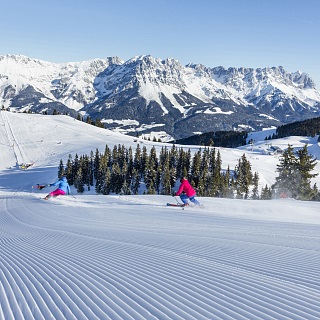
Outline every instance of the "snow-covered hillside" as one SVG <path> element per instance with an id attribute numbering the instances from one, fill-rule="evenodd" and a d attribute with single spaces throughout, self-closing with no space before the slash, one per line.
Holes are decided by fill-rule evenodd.
<path id="1" fill-rule="evenodd" d="M 320 319 L 320 254 L 320 204 L 316 202 L 305 202 L 286 199 L 265 201 L 198 198 L 204 207 L 171 208 L 164 204 L 177 201 L 171 196 L 133 196 L 78 194 L 72 188 L 72 195 L 46 201 L 39 198 L 54 189 L 47 187 L 41 191 L 30 188 L 36 183 L 49 183 L 55 180 L 60 159 L 67 160 L 69 155 L 88 153 L 97 148 L 102 151 L 106 145 L 124 144 L 135 148 L 137 142 L 150 147 L 154 145 L 160 150 L 162 144 L 135 139 L 92 126 L 65 116 L 49 116 L 11 113 L 0 111 L 0 143 L 1 147 L 0 178 L 0 319 L 224 319 Z M 254 144 L 237 149 L 220 149 L 223 165 L 233 167 L 244 152 L 264 183 L 270 184 L 274 181 L 277 156 L 264 153 L 270 147 L 263 140 L 268 132 L 263 132 L 260 139 L 255 133 Z M 274 146 L 286 147 L 288 143 L 297 148 L 308 142 L 310 153 L 319 156 L 319 147 L 316 138 L 296 137 L 271 141 Z M 26 170 L 19 169 L 18 163 L 35 163 Z"/>

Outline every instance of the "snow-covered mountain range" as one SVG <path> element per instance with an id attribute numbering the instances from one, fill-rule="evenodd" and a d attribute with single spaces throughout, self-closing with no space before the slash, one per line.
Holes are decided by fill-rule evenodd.
<path id="1" fill-rule="evenodd" d="M 245 128 L 257 130 L 314 117 L 320 116 L 320 92 L 316 90 L 313 80 L 303 72 L 288 73 L 281 67 L 255 69 L 251 68 L 227 68 L 221 67 L 209 68 L 199 64 L 182 65 L 175 59 L 162 60 L 151 56 L 140 56 L 124 61 L 117 57 L 59 64 L 33 59 L 19 55 L 0 56 L 0 107 L 39 113 L 46 111 L 50 114 L 55 109 L 59 112 L 74 115 L 78 113 L 102 120 L 109 129 L 120 131 L 127 134 L 138 135 L 154 133 L 161 134 L 166 139 L 173 138 L 177 139 L 204 132 L 220 130 L 236 130 Z"/>

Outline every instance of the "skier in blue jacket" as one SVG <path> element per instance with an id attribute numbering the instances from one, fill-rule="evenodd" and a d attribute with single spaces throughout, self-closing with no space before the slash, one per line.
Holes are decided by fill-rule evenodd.
<path id="1" fill-rule="evenodd" d="M 57 186 L 58 184 L 58 188 L 55 190 L 49 193 L 44 199 L 47 200 L 51 197 L 56 197 L 60 195 L 70 194 L 70 187 L 67 181 L 66 177 L 63 177 L 57 181 L 56 182 L 49 185 L 50 186 Z"/>

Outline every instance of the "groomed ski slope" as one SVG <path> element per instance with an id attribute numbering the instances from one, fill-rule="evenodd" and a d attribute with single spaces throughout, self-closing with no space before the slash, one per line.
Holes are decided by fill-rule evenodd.
<path id="1" fill-rule="evenodd" d="M 52 201 L 39 200 L 37 194 L 20 193 L 13 196 L 8 195 L 1 198 L 0 228 L 1 232 L 1 255 L 0 259 L 1 299 L 0 318 L 5 319 L 237 319 L 320 319 L 320 277 L 319 270 L 320 230 L 319 207 L 315 204 L 306 204 L 290 200 L 264 201 L 248 201 L 217 199 L 201 199 L 206 208 L 170 208 L 163 204 L 171 198 L 164 196 L 82 196 L 60 198 Z"/>
<path id="2" fill-rule="evenodd" d="M 0 172 L 0 319 L 243 319 L 320 319 L 320 204 L 316 202 L 305 202 L 288 199 L 264 201 L 199 198 L 204 208 L 188 207 L 184 209 L 166 206 L 166 202 L 175 202 L 171 196 L 134 196 L 75 194 L 47 201 L 41 199 L 51 188 L 46 188 L 40 191 L 30 188 L 35 183 L 51 182 L 55 179 L 60 159 L 79 149 L 79 154 L 85 150 L 121 141 L 121 135 L 101 132 L 96 128 L 80 123 L 81 128 L 89 130 L 78 132 L 79 124 L 75 124 L 65 117 L 58 118 L 27 115 L 36 124 L 38 120 L 47 129 L 38 140 L 32 134 L 31 128 L 23 135 L 23 127 L 28 128 L 28 121 L 19 121 L 23 115 L 6 113 L 2 119 L 12 130 L 11 136 L 7 136 L 8 126 L 0 125 L 1 143 L 6 144 L 5 138 L 12 138 L 16 148 L 3 146 L 1 155 L 3 168 Z M 24 161 L 30 161 L 31 154 L 36 159 L 34 166 L 25 171 L 15 167 L 16 157 L 28 157 Z M 60 123 L 60 140 L 49 130 Z M 106 133 L 112 137 L 109 142 L 107 137 L 99 138 Z M 119 143 L 130 144 L 129 137 Z M 72 140 L 72 131 L 79 137 Z M 224 151 L 236 154 L 238 150 Z M 222 154 L 222 162 L 227 162 Z M 265 180 L 274 178 L 265 176 Z"/>

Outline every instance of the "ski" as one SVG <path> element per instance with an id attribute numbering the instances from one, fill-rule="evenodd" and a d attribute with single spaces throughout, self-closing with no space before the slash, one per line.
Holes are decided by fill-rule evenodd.
<path id="1" fill-rule="evenodd" d="M 177 204 L 167 203 L 167 206 L 179 207 L 183 207 L 182 208 L 186 206 L 185 204 L 181 204 L 175 203 Z"/>
<path id="2" fill-rule="evenodd" d="M 204 208 L 204 206 L 202 205 L 192 205 L 186 204 L 188 205 L 182 204 L 175 203 L 177 204 L 169 203 L 167 203 L 167 206 L 175 207 L 179 207 L 183 208 L 187 207 L 196 208 Z"/>

